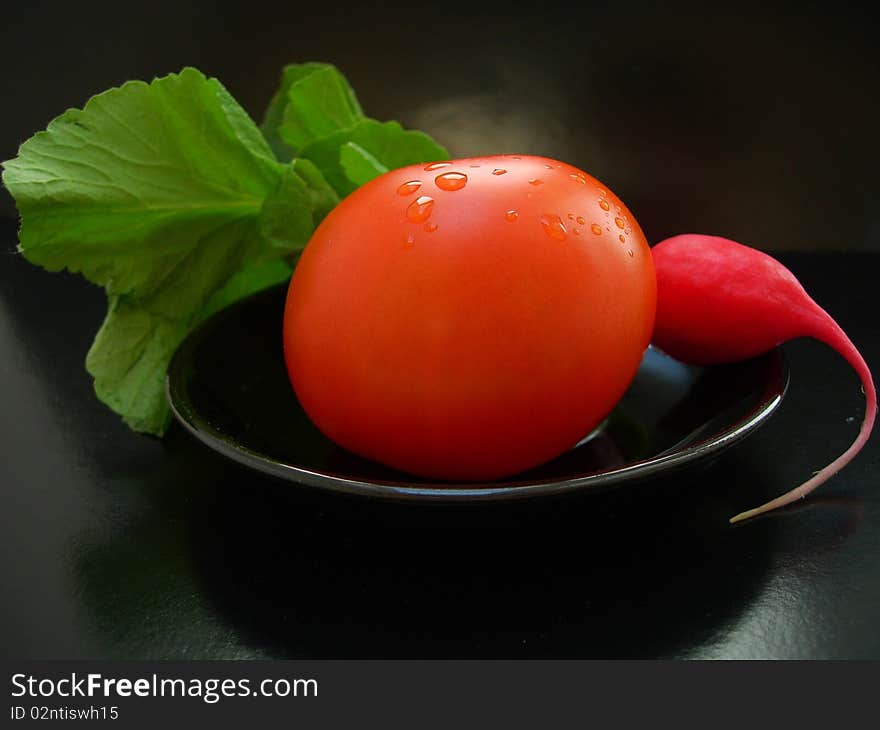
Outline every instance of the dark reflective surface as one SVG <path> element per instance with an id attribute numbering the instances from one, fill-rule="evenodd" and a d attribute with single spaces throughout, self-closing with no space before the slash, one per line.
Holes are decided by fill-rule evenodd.
<path id="1" fill-rule="evenodd" d="M 880 658 L 880 451 L 876 435 L 856 461 L 805 504 L 731 528 L 728 517 L 786 490 L 845 449 L 856 433 L 863 406 L 857 382 L 837 355 L 810 341 L 785 346 L 793 381 L 779 412 L 758 432 L 721 456 L 712 466 L 605 494 L 504 505 L 428 506 L 393 504 L 293 488 L 229 463 L 174 426 L 163 442 L 132 434 L 95 399 L 82 361 L 104 313 L 103 293 L 72 277 L 38 271 L 16 257 L 12 202 L 0 194 L 0 315 L 0 468 L 3 599 L 0 651 L 12 657 L 513 656 Z M 430 130 L 456 154 L 521 151 L 558 157 L 592 172 L 626 201 L 651 242 L 686 230 L 725 235 L 765 249 L 877 250 L 880 240 L 879 112 L 874 11 L 806 4 L 796 9 L 668 3 L 391 5 L 208 3 L 51 3 L 35 0 L 6 7 L 0 48 L 0 159 L 12 157 L 20 143 L 61 111 L 129 78 L 147 79 L 192 64 L 217 77 L 258 118 L 286 61 L 334 61 L 349 75 L 368 113 Z M 783 255 L 812 296 L 838 320 L 876 371 L 880 358 L 877 322 L 877 255 Z"/>
<path id="2" fill-rule="evenodd" d="M 279 335 L 287 287 L 283 284 L 238 303 L 206 321 L 190 334 L 175 354 L 168 371 L 167 392 L 176 417 L 192 434 L 217 452 L 254 469 L 295 483 L 357 494 L 437 501 L 523 498 L 578 491 L 596 491 L 647 479 L 712 458 L 762 425 L 781 403 L 788 375 L 779 351 L 744 363 L 709 369 L 685 366 L 650 347 L 629 389 L 603 424 L 562 456 L 527 472 L 487 484 L 434 483 L 401 473 L 350 453 L 321 435 L 298 402 L 285 371 Z"/>
<path id="3" fill-rule="evenodd" d="M 436 505 L 401 504 L 300 489 L 242 468 L 217 455 L 175 425 L 163 442 L 131 433 L 95 400 L 81 361 L 103 314 L 102 293 L 71 276 L 41 272 L 13 255 L 0 256 L 0 400 L 4 416 L 0 421 L 4 596 L 2 651 L 16 657 L 817 657 L 880 657 L 876 620 L 880 599 L 880 460 L 875 437 L 858 459 L 812 499 L 785 512 L 730 527 L 728 517 L 781 492 L 844 449 L 857 430 L 862 404 L 856 380 L 837 356 L 811 341 L 785 346 L 793 378 L 782 407 L 765 426 L 707 467 L 601 494 L 504 504 Z M 880 360 L 880 343 L 869 305 L 875 258 L 799 256 L 785 261 L 846 328 L 871 363 Z M 10 247 L 15 229 L 7 225 L 4 236 Z"/>

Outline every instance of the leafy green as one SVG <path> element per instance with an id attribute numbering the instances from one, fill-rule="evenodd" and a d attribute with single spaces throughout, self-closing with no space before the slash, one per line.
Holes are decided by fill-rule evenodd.
<path id="1" fill-rule="evenodd" d="M 90 99 L 83 110 L 69 110 L 20 147 L 18 158 L 4 164 L 3 181 L 16 199 L 21 218 L 20 249 L 27 260 L 51 270 L 70 269 L 107 288 L 109 293 L 151 297 L 158 291 L 173 291 L 169 309 L 196 309 L 216 286 L 217 279 L 225 279 L 239 267 L 239 259 L 250 259 L 265 198 L 280 184 L 285 172 L 255 128 L 247 130 L 249 119 L 215 79 L 207 79 L 193 68 L 146 84 L 134 81 Z M 293 205 L 291 216 L 310 219 L 310 213 Z M 187 278 L 186 287 L 172 286 L 180 278 Z M 220 272 L 203 270 L 209 260 Z"/>
<path id="2" fill-rule="evenodd" d="M 390 170 L 421 162 L 430 162 L 449 158 L 447 151 L 426 134 L 418 131 L 404 130 L 398 122 L 392 121 L 382 123 L 371 119 L 366 119 L 349 129 L 339 131 L 329 136 L 313 141 L 300 150 L 299 154 L 313 162 L 341 197 L 346 196 L 360 185 L 348 177 L 340 159 L 340 150 L 348 143 L 353 143 L 369 154 L 378 164 Z"/>
<path id="3" fill-rule="evenodd" d="M 313 213 L 312 196 L 308 184 L 298 173 L 295 165 L 289 165 L 281 176 L 275 189 L 267 195 L 263 203 L 258 220 L 260 237 L 283 255 L 293 249 L 300 249 L 305 246 L 317 222 Z"/>
<path id="4" fill-rule="evenodd" d="M 293 271 L 293 266 L 285 261 L 274 259 L 251 265 L 234 274 L 221 289 L 217 290 L 207 302 L 201 314 L 203 319 L 233 303 L 250 295 L 272 286 L 286 282 L 290 279 Z"/>
<path id="5" fill-rule="evenodd" d="M 161 435 L 170 423 L 170 412 L 164 397 L 164 375 L 173 353 L 188 331 L 191 322 L 185 318 L 167 318 L 151 312 L 128 296 L 110 296 L 108 303 L 108 313 L 86 358 L 86 368 L 93 377 L 96 394 L 107 405 L 122 416 L 125 422 L 134 430 Z"/>
<path id="6" fill-rule="evenodd" d="M 294 154 L 312 161 L 341 198 L 361 185 L 388 170 L 419 163 L 448 159 L 448 151 L 423 132 L 404 130 L 398 122 L 391 121 L 383 123 L 365 116 L 349 84 L 338 70 L 331 65 L 310 63 L 285 67 L 280 88 L 273 98 L 263 122 L 262 131 L 280 159 L 290 159 Z"/>
<path id="7" fill-rule="evenodd" d="M 295 156 L 295 149 L 281 138 L 279 132 L 288 102 L 288 95 L 291 88 L 295 83 L 313 72 L 334 67 L 329 64 L 312 62 L 300 64 L 289 64 L 282 69 L 281 82 L 278 89 L 271 99 L 264 116 L 260 129 L 278 159 L 285 162 L 289 161 Z"/>
<path id="8" fill-rule="evenodd" d="M 305 158 L 298 158 L 291 163 L 300 177 L 308 183 L 313 211 L 313 217 L 316 226 L 339 202 L 339 198 L 336 192 L 313 163 Z"/>
<path id="9" fill-rule="evenodd" d="M 351 87 L 338 70 L 331 66 L 315 68 L 297 80 L 290 86 L 279 132 L 286 143 L 298 149 L 314 140 L 323 138 L 339 130 L 351 128 L 365 117 Z"/>
<path id="10" fill-rule="evenodd" d="M 279 164 L 255 124 L 217 81 L 189 68 L 149 83 L 131 82 L 96 96 L 81 110 L 68 110 L 20 147 L 18 157 L 4 164 L 3 182 L 15 197 L 21 217 L 20 250 L 27 259 L 50 270 L 69 269 L 106 288 L 110 311 L 86 360 L 99 397 L 136 429 L 161 435 L 169 421 L 161 381 L 171 355 L 210 298 L 234 274 L 249 264 L 290 256 L 305 244 L 315 224 L 310 188 L 293 167 Z"/>
<path id="11" fill-rule="evenodd" d="M 96 394 L 135 430 L 161 435 L 171 420 L 164 394 L 164 375 L 174 351 L 193 326 L 234 301 L 290 278 L 294 261 L 323 217 L 352 189 L 393 167 L 445 158 L 446 151 L 423 133 L 403 130 L 395 121 L 383 124 L 365 117 L 349 84 L 338 70 L 327 63 L 288 65 L 259 128 L 219 82 L 190 67 L 148 83 L 132 81 L 91 98 L 82 109 L 68 110 L 22 145 L 16 158 L 3 164 L 3 182 L 15 198 L 21 218 L 19 249 L 28 260 L 53 272 L 67 268 L 106 288 L 109 311 L 87 356 L 86 367 L 93 377 Z"/>
<path id="12" fill-rule="evenodd" d="M 387 172 L 388 168 L 380 162 L 371 154 L 355 142 L 347 142 L 340 147 L 340 164 L 345 175 L 351 183 L 359 186 Z"/>

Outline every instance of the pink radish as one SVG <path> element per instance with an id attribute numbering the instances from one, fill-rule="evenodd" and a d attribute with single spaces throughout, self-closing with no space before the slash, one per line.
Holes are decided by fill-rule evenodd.
<path id="1" fill-rule="evenodd" d="M 806 292 L 791 272 L 767 254 L 724 238 L 693 234 L 671 237 L 652 248 L 658 287 L 657 310 L 653 342 L 657 347 L 676 359 L 696 365 L 710 365 L 746 359 L 768 351 L 787 340 L 803 336 L 813 337 L 836 350 L 858 374 L 866 399 L 866 410 L 859 434 L 847 450 L 801 485 L 759 507 L 738 514 L 729 521 L 737 522 L 789 504 L 807 495 L 843 468 L 858 454 L 869 438 L 877 411 L 875 387 L 868 366 L 848 337 L 830 316 Z"/>

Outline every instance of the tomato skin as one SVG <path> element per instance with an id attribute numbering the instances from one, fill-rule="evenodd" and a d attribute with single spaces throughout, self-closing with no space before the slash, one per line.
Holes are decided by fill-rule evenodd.
<path id="1" fill-rule="evenodd" d="M 565 163 L 538 157 L 493 156 L 451 161 L 447 166 L 418 165 L 391 171 L 356 190 L 325 218 L 307 245 L 290 282 L 283 324 L 284 353 L 290 380 L 303 407 L 323 434 L 350 451 L 420 477 L 457 481 L 483 481 L 506 477 L 545 462 L 568 450 L 608 415 L 632 380 L 651 337 L 656 304 L 656 285 L 650 249 L 634 217 L 613 193 L 589 175 Z M 468 176 L 463 188 L 449 190 L 462 180 L 449 172 Z"/>

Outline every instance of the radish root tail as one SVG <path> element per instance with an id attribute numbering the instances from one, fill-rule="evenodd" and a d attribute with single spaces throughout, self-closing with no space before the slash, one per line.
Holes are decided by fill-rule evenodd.
<path id="1" fill-rule="evenodd" d="M 816 324 L 815 331 L 809 334 L 834 349 L 842 355 L 859 376 L 866 399 L 865 415 L 858 435 L 848 449 L 827 466 L 821 469 L 801 485 L 778 497 L 758 507 L 739 513 L 730 519 L 731 524 L 739 522 L 793 503 L 805 497 L 847 465 L 859 452 L 868 440 L 875 420 L 877 408 L 875 387 L 866 363 L 850 340 L 828 314 L 823 312 L 828 319 L 823 318 Z"/>

